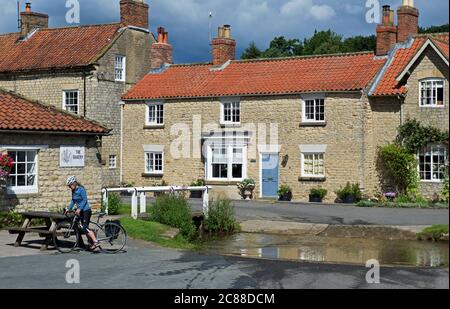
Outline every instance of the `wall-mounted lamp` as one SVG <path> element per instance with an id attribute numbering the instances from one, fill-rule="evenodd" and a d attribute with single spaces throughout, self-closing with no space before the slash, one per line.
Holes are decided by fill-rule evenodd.
<path id="1" fill-rule="evenodd" d="M 286 167 L 288 162 L 289 156 L 288 154 L 287 154 L 283 156 L 282 161 L 281 163 L 282 167 Z"/>

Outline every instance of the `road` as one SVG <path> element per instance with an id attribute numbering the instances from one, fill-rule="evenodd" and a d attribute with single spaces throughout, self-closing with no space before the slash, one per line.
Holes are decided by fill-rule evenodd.
<path id="1" fill-rule="evenodd" d="M 133 241 L 127 249 L 126 253 L 115 255 L 94 254 L 85 252 L 66 255 L 58 254 L 43 254 L 0 258 L 0 288 L 37 288 L 50 289 L 73 288 L 100 288 L 129 289 L 133 288 L 174 289 L 241 289 L 245 288 L 264 289 L 313 289 L 317 288 L 332 289 L 350 288 L 355 289 L 422 288 L 449 288 L 448 269 L 397 268 L 381 267 L 381 284 L 368 284 L 365 279 L 367 269 L 363 266 L 335 265 L 250 259 L 201 254 L 176 250 L 157 248 L 142 242 Z M 66 262 L 70 259 L 76 259 L 80 264 L 80 283 L 73 285 L 66 283 Z"/>
<path id="2" fill-rule="evenodd" d="M 365 208 L 352 206 L 330 205 L 319 205 L 303 203 L 278 203 L 247 201 L 233 201 L 236 216 L 239 221 L 256 220 L 288 221 L 336 225 L 399 225 L 403 226 L 418 225 L 449 224 L 449 209 L 403 209 L 381 208 Z M 190 200 L 193 210 L 198 211 L 202 210 L 201 200 Z M 130 203 L 130 197 L 123 197 L 124 203 Z"/>

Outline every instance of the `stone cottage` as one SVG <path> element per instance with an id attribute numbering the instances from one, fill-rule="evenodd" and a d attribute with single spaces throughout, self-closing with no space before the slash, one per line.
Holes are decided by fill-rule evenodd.
<path id="1" fill-rule="evenodd" d="M 120 0 L 120 22 L 109 24 L 54 28 L 49 28 L 49 15 L 31 11 L 31 5 L 27 3 L 25 11 L 21 13 L 21 32 L 0 35 L 0 87 L 65 110 L 74 114 L 94 120 L 111 129 L 112 133 L 104 138 L 101 152 L 102 175 L 101 180 L 103 186 L 118 186 L 121 181 L 120 169 L 122 159 L 120 151 L 121 135 L 121 110 L 120 97 L 154 66 L 162 61 L 171 62 L 171 46 L 167 44 L 155 44 L 155 39 L 149 29 L 149 6 L 142 0 Z M 163 39 L 167 39 L 167 33 L 160 27 Z M 164 56 L 163 60 L 156 58 Z M 155 50 L 151 49 L 154 44 Z"/>
<path id="2" fill-rule="evenodd" d="M 6 152 L 15 162 L 6 187 L 0 187 L 0 211 L 14 209 L 18 211 L 25 210 L 60 210 L 69 205 L 71 194 L 66 185 L 66 180 L 69 175 L 76 175 L 81 183 L 86 187 L 92 207 L 99 207 L 101 199 L 102 175 L 101 155 L 102 139 L 109 134 L 110 130 L 96 123 L 69 112 L 58 109 L 52 106 L 28 99 L 0 88 L 0 153 Z"/>
<path id="3" fill-rule="evenodd" d="M 205 179 L 207 184 L 214 185 L 216 195 L 238 198 L 236 183 L 246 178 L 253 178 L 256 182 L 256 196 L 262 198 L 276 198 L 279 185 L 286 184 L 292 188 L 295 200 L 307 200 L 311 188 L 324 187 L 329 193 L 327 200 L 332 201 L 337 196 L 333 193 L 348 182 L 358 182 L 366 195 L 373 196 L 382 189 L 377 162 L 377 147 L 395 141 L 397 129 L 407 118 L 417 118 L 424 123 L 448 130 L 448 34 L 425 36 L 417 35 L 419 14 L 412 1 L 405 1 L 398 9 L 398 25 L 394 25 L 394 11 L 388 6 L 383 7 L 383 22 L 377 28 L 377 52 L 373 52 L 243 61 L 235 59 L 236 42 L 232 39 L 229 26 L 220 27 L 216 38 L 212 42 L 212 63 L 175 65 L 163 64 L 160 69 L 152 71 L 122 97 L 125 103 L 123 111 L 123 152 L 127 156 L 122 166 L 124 181 L 143 186 L 156 185 L 164 181 L 170 184 L 185 185 L 199 178 Z M 443 177 L 442 168 L 448 158 L 447 148 L 441 145 L 431 145 L 418 154 L 422 191 L 427 196 L 441 189 Z"/>

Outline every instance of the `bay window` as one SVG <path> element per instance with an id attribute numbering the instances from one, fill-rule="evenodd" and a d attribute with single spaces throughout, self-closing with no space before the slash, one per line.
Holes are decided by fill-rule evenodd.
<path id="1" fill-rule="evenodd" d="M 246 177 L 246 154 L 247 150 L 245 145 L 242 145 L 230 143 L 215 143 L 208 146 L 206 165 L 207 175 L 207 180 L 239 181 Z"/>

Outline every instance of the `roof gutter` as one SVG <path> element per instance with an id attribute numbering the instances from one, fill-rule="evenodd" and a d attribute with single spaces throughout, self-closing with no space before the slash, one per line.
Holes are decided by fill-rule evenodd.
<path id="1" fill-rule="evenodd" d="M 173 101 L 177 100 L 198 99 L 213 99 L 227 97 L 271 97 L 291 95 L 303 95 L 307 94 L 326 93 L 360 93 L 365 89 L 358 89 L 354 90 L 330 91 L 320 91 L 298 92 L 279 93 L 273 94 L 236 94 L 224 95 L 220 96 L 216 95 L 196 97 L 171 97 L 163 98 L 165 97 L 159 98 L 143 98 L 129 99 L 121 98 L 126 103 L 145 101 L 154 100 L 173 100 Z"/>
<path id="2" fill-rule="evenodd" d="M 88 136 L 111 136 L 111 130 L 106 133 L 102 133 L 82 132 L 76 132 L 56 131 L 49 131 L 29 130 L 6 130 L 2 129 L 1 128 L 0 133 L 18 133 L 35 134 L 39 134 L 60 135 L 67 135 Z"/>

